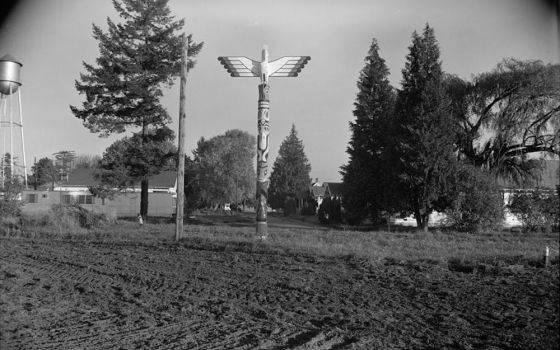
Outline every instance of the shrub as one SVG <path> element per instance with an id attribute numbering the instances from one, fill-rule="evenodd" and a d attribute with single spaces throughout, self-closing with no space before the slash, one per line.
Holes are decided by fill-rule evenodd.
<path id="1" fill-rule="evenodd" d="M 544 228 L 545 230 L 549 230 L 553 227 L 558 228 L 559 224 L 560 211 L 559 204 L 559 197 L 541 190 L 536 190 L 529 193 L 515 193 L 512 197 L 508 207 L 511 213 L 517 217 L 521 222 L 525 230 L 530 231 L 536 231 L 540 228 Z"/>
<path id="2" fill-rule="evenodd" d="M 78 227 L 88 229 L 101 226 L 101 224 L 108 220 L 105 215 L 93 213 L 76 204 L 68 205 L 57 204 L 52 206 L 49 215 L 44 219 L 50 224 L 55 226 L 69 228 Z"/>
<path id="3" fill-rule="evenodd" d="M 286 197 L 285 201 L 283 206 L 284 216 L 291 216 L 296 214 L 297 209 L 296 200 L 292 197 Z"/>
<path id="4" fill-rule="evenodd" d="M 313 197 L 309 196 L 304 202 L 301 212 L 302 215 L 311 216 L 315 215 L 317 212 L 317 202 Z"/>
<path id="5" fill-rule="evenodd" d="M 337 224 L 342 222 L 341 205 L 339 199 L 332 199 L 326 196 L 319 207 L 318 214 L 319 221 L 323 224 Z"/>
<path id="6" fill-rule="evenodd" d="M 448 223 L 455 229 L 464 232 L 481 232 L 494 230 L 502 226 L 504 214 L 504 210 L 503 199 L 495 180 L 490 175 L 483 172 L 479 169 L 471 166 L 465 165 L 458 176 L 459 181 L 457 185 L 458 191 L 458 195 L 452 204 L 452 208 L 446 211 Z"/>
<path id="7" fill-rule="evenodd" d="M 20 177 L 7 175 L 4 179 L 3 187 L 0 187 L 0 233 L 12 232 L 21 228 L 21 209 L 24 203 L 20 200 L 21 192 L 23 186 L 19 178 Z"/>

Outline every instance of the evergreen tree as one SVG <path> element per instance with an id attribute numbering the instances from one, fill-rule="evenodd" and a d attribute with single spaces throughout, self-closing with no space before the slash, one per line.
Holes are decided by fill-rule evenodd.
<path id="1" fill-rule="evenodd" d="M 78 92 L 87 96 L 80 109 L 74 106 L 70 107 L 76 117 L 83 120 L 83 124 L 92 132 L 105 136 L 115 133 L 124 133 L 128 128 L 139 129 L 141 143 L 148 142 L 149 134 L 158 133 L 154 130 L 162 128 L 171 121 L 167 112 L 160 102 L 163 86 L 169 87 L 180 71 L 181 53 L 187 43 L 189 61 L 187 67 L 192 68 L 196 62 L 192 60 L 202 48 L 202 43 L 193 43 L 190 35 L 186 38 L 178 33 L 184 27 L 184 20 L 177 21 L 170 13 L 167 0 L 113 0 L 113 4 L 123 23 L 115 24 L 111 19 L 107 19 L 108 31 L 104 32 L 99 26 L 93 24 L 93 36 L 99 43 L 100 55 L 96 61 L 97 66 L 84 62 L 86 73 L 80 75 L 80 80 L 75 85 Z M 147 173 L 142 176 L 140 213 L 145 219 L 148 212 L 148 177 L 151 175 Z"/>
<path id="2" fill-rule="evenodd" d="M 448 205 L 456 162 L 454 151 L 454 142 L 456 138 L 456 128 L 450 112 L 450 104 L 444 88 L 439 48 L 432 28 L 427 24 L 421 36 L 413 32 L 412 43 L 403 72 L 402 90 L 398 92 L 396 107 L 395 152 L 395 169 L 398 176 L 398 191 L 395 198 L 400 198 L 400 208 L 414 213 L 419 228 L 427 231 L 429 215 L 435 210 L 443 210 Z"/>
<path id="3" fill-rule="evenodd" d="M 343 166 L 341 172 L 346 191 L 343 204 L 351 221 L 359 221 L 369 214 L 374 219 L 379 217 L 384 205 L 383 199 L 388 198 L 385 194 L 390 178 L 387 163 L 390 132 L 390 121 L 394 109 L 395 93 L 388 80 L 389 71 L 384 60 L 379 56 L 377 40 L 373 39 L 368 54 L 365 59 L 365 66 L 360 73 L 359 79 L 357 83 L 358 92 L 353 113 L 356 121 L 350 122 L 350 127 L 352 134 L 347 151 L 349 158 L 348 164 Z"/>
<path id="4" fill-rule="evenodd" d="M 135 134 L 131 137 L 126 137 L 115 142 L 106 149 L 94 172 L 94 176 L 99 180 L 102 188 L 112 189 L 117 188 L 122 190 L 135 185 L 146 176 L 152 176 L 158 174 L 161 170 L 174 168 L 177 151 L 175 145 L 171 142 L 173 139 L 173 133 L 169 128 L 165 127 L 147 135 Z"/>
<path id="5" fill-rule="evenodd" d="M 49 184 L 50 190 L 53 190 L 56 182 L 59 177 L 58 175 L 59 173 L 55 165 L 51 159 L 45 157 L 38 160 L 32 167 L 33 178 L 32 183 L 35 190 L 39 186 L 45 184 Z"/>
<path id="6" fill-rule="evenodd" d="M 311 181 L 310 176 L 311 167 L 305 154 L 302 140 L 299 139 L 294 125 L 293 124 L 290 133 L 284 140 L 280 146 L 278 155 L 274 163 L 270 179 L 269 198 L 269 202 L 272 208 L 278 209 L 283 207 L 286 198 L 290 197 L 296 199 L 300 203 L 307 198 Z"/>

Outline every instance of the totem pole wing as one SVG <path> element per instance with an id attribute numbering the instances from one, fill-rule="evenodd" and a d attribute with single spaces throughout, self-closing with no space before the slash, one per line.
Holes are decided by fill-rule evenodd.
<path id="1" fill-rule="evenodd" d="M 278 59 L 269 63 L 269 67 L 270 77 L 296 77 L 301 71 L 310 59 L 310 56 L 286 56 Z"/>
<path id="2" fill-rule="evenodd" d="M 255 61 L 243 56 L 221 56 L 223 57 L 218 57 L 218 59 L 232 77 L 256 77 L 260 76 L 260 62 Z"/>

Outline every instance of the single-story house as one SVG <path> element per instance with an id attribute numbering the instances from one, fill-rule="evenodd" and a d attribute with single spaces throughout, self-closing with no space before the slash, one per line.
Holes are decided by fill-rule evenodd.
<path id="1" fill-rule="evenodd" d="M 24 200 L 23 212 L 28 214 L 48 211 L 53 204 L 78 204 L 86 209 L 114 217 L 136 216 L 139 212 L 140 204 L 140 183 L 136 184 L 130 188 L 116 194 L 112 199 L 95 197 L 89 192 L 89 187 L 98 183 L 93 176 L 93 169 L 75 169 L 68 174 L 67 180 L 59 183 L 51 190 L 46 189 L 24 190 L 22 195 Z M 152 216 L 159 216 L 170 217 L 175 213 L 176 201 L 176 171 L 164 171 L 157 175 L 150 177 L 148 193 L 148 213 Z"/>

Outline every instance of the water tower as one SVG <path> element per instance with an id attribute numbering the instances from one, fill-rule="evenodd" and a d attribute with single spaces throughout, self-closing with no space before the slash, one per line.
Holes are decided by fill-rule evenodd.
<path id="1" fill-rule="evenodd" d="M 20 72 L 22 65 L 16 59 L 9 55 L 0 56 L 0 143 L 0 175 L 3 187 L 7 175 L 23 176 L 25 185 L 27 188 L 27 175 L 24 140 L 21 95 L 21 89 Z"/>

